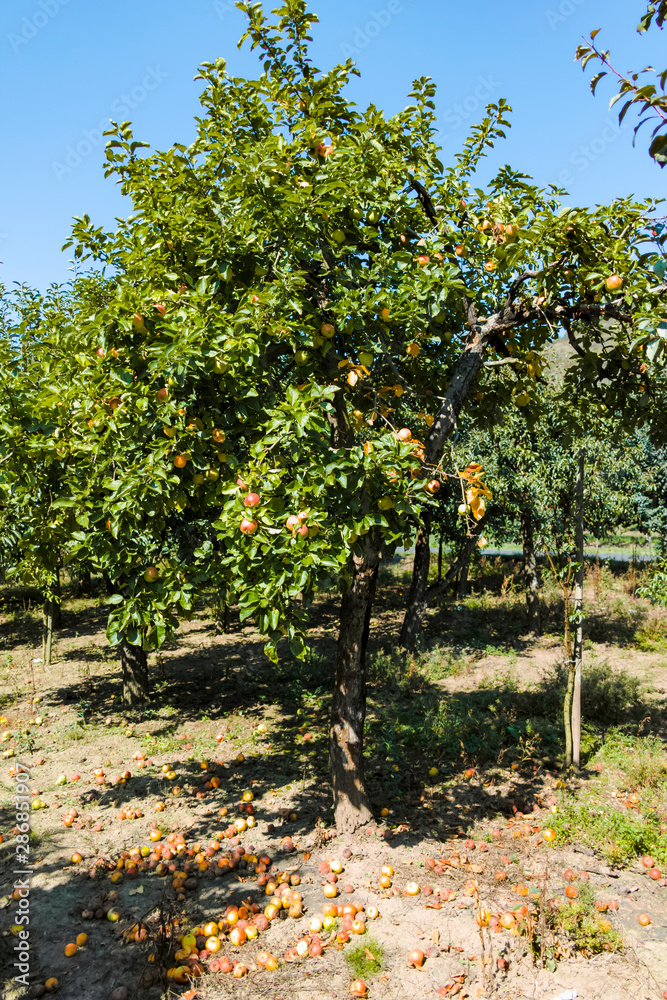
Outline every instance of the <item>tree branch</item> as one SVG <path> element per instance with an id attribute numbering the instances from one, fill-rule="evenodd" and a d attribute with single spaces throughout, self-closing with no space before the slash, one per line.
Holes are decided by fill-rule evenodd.
<path id="1" fill-rule="evenodd" d="M 566 331 L 568 341 L 573 349 L 580 357 L 585 358 L 585 353 L 579 346 L 574 337 L 569 320 L 564 318 L 562 321 L 563 326 Z"/>
<path id="2" fill-rule="evenodd" d="M 513 280 L 507 293 L 506 305 L 510 305 L 515 299 L 522 284 L 531 279 L 537 278 L 542 274 L 546 273 L 567 262 L 567 257 L 564 253 L 564 255 L 547 267 L 536 270 L 532 270 L 526 271 Z"/>
<path id="3" fill-rule="evenodd" d="M 515 357 L 507 357 L 493 361 L 485 361 L 483 367 L 486 368 L 492 368 L 506 365 L 523 364 L 523 359 Z"/>
<path id="4" fill-rule="evenodd" d="M 433 222 L 437 221 L 437 214 L 430 196 L 425 187 L 418 181 L 409 174 L 410 186 L 416 192 L 418 198 L 428 218 Z"/>

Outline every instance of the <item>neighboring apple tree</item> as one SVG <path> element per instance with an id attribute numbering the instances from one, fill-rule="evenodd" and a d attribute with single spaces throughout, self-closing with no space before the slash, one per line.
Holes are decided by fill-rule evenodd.
<path id="1" fill-rule="evenodd" d="M 663 400 L 665 373 L 656 344 L 662 343 L 662 299 L 666 289 L 655 282 L 655 266 L 663 260 L 661 252 L 646 251 L 653 238 L 652 204 L 642 205 L 625 199 L 592 212 L 561 207 L 558 201 L 504 170 L 492 185 L 492 201 L 475 190 L 478 203 L 473 219 L 456 220 L 460 242 L 455 248 L 466 290 L 462 297 L 469 307 L 469 318 L 452 340 L 464 344 L 459 364 L 444 389 L 436 385 L 442 369 L 436 368 L 431 376 L 443 403 L 424 445 L 427 463 L 438 463 L 465 402 L 467 418 L 481 430 L 497 427 L 509 405 L 523 412 L 527 430 L 537 427 L 545 415 L 543 367 L 545 347 L 564 331 L 574 356 L 564 376 L 561 393 L 585 428 L 601 415 L 614 414 L 629 428 L 646 425 L 655 436 L 664 433 Z M 430 513 L 425 510 L 417 535 L 413 579 L 400 642 L 409 649 L 414 645 L 425 605 L 430 553 L 429 541 Z M 454 221 L 439 217 L 434 228 L 447 233 Z M 466 208 L 470 208 L 470 193 L 465 191 Z M 461 379 L 465 371 L 465 392 L 461 393 Z M 488 280 L 489 266 L 495 280 Z"/>
<path id="2" fill-rule="evenodd" d="M 483 464 L 488 484 L 493 494 L 486 531 L 497 542 L 519 542 L 523 548 L 529 632 L 541 633 L 540 584 L 536 550 L 549 548 L 561 568 L 572 561 L 574 549 L 573 495 L 578 452 L 583 449 L 586 455 L 585 528 L 588 536 L 597 539 L 630 526 L 635 516 L 635 494 L 646 487 L 650 469 L 645 466 L 636 435 L 628 434 L 620 421 L 599 413 L 586 432 L 581 428 L 577 411 L 561 393 L 554 372 L 549 369 L 539 392 L 545 414 L 532 428 L 528 426 L 522 408 L 509 408 L 495 427 L 486 430 L 467 420 L 463 426 L 459 449 L 474 455 Z"/>
<path id="3" fill-rule="evenodd" d="M 577 662 L 581 660 L 582 627 L 586 619 L 583 603 L 583 532 L 599 537 L 629 525 L 632 495 L 643 479 L 635 436 L 626 433 L 619 421 L 599 415 L 592 430 L 584 434 L 577 425 L 576 413 L 567 400 L 559 397 L 557 384 L 544 383 L 541 400 L 547 412 L 531 430 L 520 412 L 508 411 L 501 425 L 487 433 L 473 427 L 462 446 L 474 450 L 484 464 L 504 536 L 511 536 L 511 524 L 523 543 L 529 628 L 537 634 L 540 630 L 540 585 L 535 548 L 545 553 L 545 568 L 560 588 L 563 602 L 563 630 L 565 654 L 569 669 L 563 709 L 566 764 L 578 763 L 576 734 L 579 730 L 580 718 L 577 699 L 573 700 Z M 584 455 L 583 491 L 577 496 L 579 455 Z M 495 517 L 489 527 L 493 531 Z"/>
<path id="4" fill-rule="evenodd" d="M 645 535 L 650 545 L 653 537 L 657 536 L 658 551 L 663 556 L 667 555 L 667 449 L 665 445 L 657 446 L 645 431 L 636 435 L 635 448 L 636 462 L 641 474 L 640 480 L 632 491 L 632 524 Z"/>
<path id="5" fill-rule="evenodd" d="M 223 59 L 201 66 L 202 109 L 193 143 L 147 154 L 126 121 L 112 127 L 106 166 L 132 204 L 132 215 L 108 233 L 84 216 L 76 222 L 71 243 L 76 260 L 95 260 L 114 281 L 114 297 L 88 308 L 50 338 L 50 383 L 39 396 L 50 417 L 34 440 L 52 446 L 56 432 L 64 466 L 84 469 L 62 514 L 78 522 L 70 543 L 79 560 L 103 569 L 115 586 L 107 635 L 122 651 L 128 701 L 145 697 L 146 651 L 160 645 L 203 587 L 224 591 L 266 636 L 269 656 L 284 639 L 294 655 L 302 655 L 310 603 L 321 588 L 341 587 L 342 597 L 330 741 L 336 823 L 349 831 L 371 818 L 364 777 L 365 653 L 380 560 L 418 533 L 418 563 L 428 551 L 429 509 L 444 477 L 457 475 L 448 444 L 464 406 L 478 423 L 490 425 L 512 399 L 534 423 L 539 419 L 539 353 L 561 325 L 579 349 L 577 371 L 592 366 L 590 345 L 603 318 L 616 319 L 609 357 L 626 359 L 637 322 L 658 325 L 657 303 L 648 297 L 652 259 L 641 252 L 652 206 L 627 200 L 590 212 L 562 207 L 555 189 L 540 190 L 506 167 L 481 191 L 472 176 L 485 150 L 504 134 L 508 109 L 501 100 L 471 135 L 452 166 L 444 169 L 436 141 L 435 87 L 427 77 L 414 82 L 408 108 L 388 119 L 374 104 L 361 112 L 346 94 L 352 63 L 320 73 L 307 55 L 313 16 L 301 0 L 290 0 L 269 24 L 260 5 L 241 3 L 264 70 L 256 81 L 231 77 Z M 471 526 L 480 520 L 489 494 L 473 463 L 461 474 Z M 491 379 L 498 366 L 512 368 L 513 379 Z M 651 413 L 650 374 L 643 377 Z"/>
<path id="6" fill-rule="evenodd" d="M 60 571 L 67 556 L 76 522 L 71 509 L 71 496 L 78 496 L 84 472 L 80 466 L 63 463 L 64 453 L 59 436 L 58 391 L 55 387 L 55 407 L 48 402 L 48 387 L 53 366 L 52 339 L 77 316 L 81 300 L 92 303 L 104 297 L 103 283 L 94 277 L 77 280 L 71 287 L 52 286 L 44 296 L 24 286 L 12 292 L 0 288 L 0 539 L 0 564 L 6 577 L 37 585 L 44 595 L 44 658 L 50 663 L 53 630 L 60 626 Z"/>

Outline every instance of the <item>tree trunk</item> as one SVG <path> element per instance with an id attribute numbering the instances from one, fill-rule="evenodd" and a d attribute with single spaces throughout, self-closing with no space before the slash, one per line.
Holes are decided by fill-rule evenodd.
<path id="1" fill-rule="evenodd" d="M 431 518 L 431 512 L 425 510 L 423 524 L 418 528 L 415 545 L 415 552 L 412 578 L 406 611 L 403 622 L 399 641 L 401 646 L 408 650 L 413 650 L 421 627 L 421 621 L 427 605 L 427 589 L 430 564 L 430 550 L 429 541 Z"/>
<path id="2" fill-rule="evenodd" d="M 363 556 L 353 556 L 354 572 L 352 584 L 342 599 L 335 688 L 333 697 L 330 739 L 330 754 L 336 823 L 339 832 L 351 832 L 372 818 L 365 788 L 363 760 L 363 727 L 365 715 L 365 652 L 381 554 L 381 539 L 372 532 L 366 538 Z M 470 329 L 465 348 L 456 365 L 454 373 L 424 445 L 426 465 L 439 462 L 446 441 L 454 429 L 461 409 L 474 385 L 485 358 L 488 343 L 496 334 L 513 327 L 528 317 L 523 307 L 513 302 L 519 286 L 501 312 L 493 315 L 479 329 L 473 307 L 469 306 L 467 319 Z M 338 391 L 332 400 L 333 406 L 328 415 L 331 431 L 331 444 L 334 449 L 350 447 L 354 440 L 347 418 L 344 396 Z M 425 592 L 428 576 L 428 569 L 421 585 Z M 428 547 L 428 529 L 424 533 L 424 544 Z M 362 497 L 362 509 L 369 499 Z M 420 596 L 416 587 L 415 600 Z"/>
<path id="3" fill-rule="evenodd" d="M 51 630 L 56 630 L 62 627 L 61 605 L 61 591 L 59 570 L 56 568 L 56 575 L 53 598 L 44 600 L 44 618 L 49 620 Z"/>
<path id="4" fill-rule="evenodd" d="M 381 539 L 373 533 L 368 533 L 362 556 L 352 556 L 354 574 L 350 588 L 342 596 L 335 683 L 333 695 L 330 736 L 330 755 L 336 827 L 339 833 L 350 833 L 373 818 L 365 787 L 363 751 L 363 732 L 366 709 L 366 678 L 365 657 L 373 599 L 375 594 L 381 551 Z"/>
<path id="5" fill-rule="evenodd" d="M 52 626 L 55 631 L 62 627 L 62 617 L 60 600 L 57 598 L 49 603 L 52 620 Z"/>
<path id="6" fill-rule="evenodd" d="M 466 346 L 457 363 L 446 393 L 424 444 L 426 466 L 437 465 L 442 457 L 446 442 L 456 427 L 459 414 L 474 386 L 485 359 L 488 344 L 495 334 L 516 325 L 517 312 L 510 303 L 503 311 L 490 317 L 479 330 L 474 325 L 467 339 Z M 400 643 L 407 649 L 413 648 L 419 630 L 421 618 L 428 602 L 426 594 L 430 561 L 429 540 L 431 516 L 427 508 L 424 513 L 424 519 L 417 535 L 413 576 L 408 604 L 402 628 Z M 474 315 L 470 315 L 471 326 L 475 321 Z"/>
<path id="7" fill-rule="evenodd" d="M 563 711 L 565 734 L 565 766 L 569 768 L 572 764 L 573 756 L 572 710 L 574 683 L 575 676 L 571 660 L 568 664 L 568 680 L 563 707 Z"/>
<path id="8" fill-rule="evenodd" d="M 442 582 L 443 549 L 443 531 L 441 530 L 439 538 L 438 552 L 437 573 L 437 582 L 440 583 Z"/>
<path id="9" fill-rule="evenodd" d="M 534 544 L 533 526 L 531 512 L 527 507 L 521 510 L 521 527 L 524 561 L 524 569 L 526 576 L 526 597 L 528 616 L 528 624 L 529 632 L 536 636 L 541 635 L 540 592 L 540 582 Z"/>
<path id="10" fill-rule="evenodd" d="M 144 704 L 148 698 L 148 670 L 146 653 L 141 646 L 131 644 L 124 638 L 118 647 L 122 670 L 123 687 L 122 696 L 123 703 L 128 707 L 135 707 Z"/>
<path id="11" fill-rule="evenodd" d="M 466 545 L 460 561 L 460 571 L 457 583 L 456 592 L 456 598 L 458 601 L 466 598 L 468 590 L 468 582 L 470 566 L 474 549 L 470 546 Z"/>
<path id="12" fill-rule="evenodd" d="M 77 594 L 89 596 L 92 590 L 92 576 L 90 564 L 83 563 L 78 571 L 77 590 Z"/>
<path id="13" fill-rule="evenodd" d="M 409 651 L 413 651 L 420 630 L 422 617 L 426 608 L 449 590 L 454 584 L 465 561 L 469 561 L 486 522 L 486 514 L 475 526 L 475 530 L 464 542 L 455 561 L 441 580 L 427 587 L 421 597 L 413 601 L 409 600 L 399 642 L 401 646 Z M 415 585 L 415 577 L 413 572 L 413 582 L 410 593 L 411 599 Z M 428 570 L 426 570 L 426 580 L 428 577 Z M 418 561 L 415 555 L 415 566 Z"/>

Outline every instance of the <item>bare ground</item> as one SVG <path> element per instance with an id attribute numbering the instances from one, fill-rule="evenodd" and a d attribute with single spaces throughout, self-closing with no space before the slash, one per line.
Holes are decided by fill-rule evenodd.
<path id="1" fill-rule="evenodd" d="M 135 716 L 121 711 L 119 670 L 105 639 L 103 602 L 70 601 L 51 668 L 32 662 L 40 657 L 38 619 L 20 608 L 0 618 L 0 637 L 6 657 L 2 729 L 11 734 L 1 746 L 15 752 L 1 763 L 0 940 L 5 997 L 23 996 L 11 972 L 17 900 L 10 898 L 16 879 L 12 770 L 20 760 L 30 766 L 30 791 L 48 807 L 31 812 L 33 873 L 30 891 L 30 981 L 36 985 L 56 976 L 60 997 L 106 1000 L 117 985 L 127 986 L 130 997 L 160 997 L 177 988 L 160 977 L 160 955 L 152 938 L 160 909 L 193 926 L 248 898 L 264 906 L 268 900 L 251 867 L 217 878 L 210 870 L 196 872 L 196 885 L 180 901 L 170 881 L 152 871 L 111 884 L 109 867 L 125 849 L 148 843 L 152 825 L 183 834 L 188 845 L 221 837 L 224 851 L 235 843 L 222 837 L 244 790 L 252 790 L 257 824 L 240 837 L 248 855 L 269 854 L 276 870 L 300 875 L 305 917 L 275 921 L 259 938 L 236 949 L 224 941 L 223 952 L 249 966 L 246 979 L 209 973 L 196 982 L 197 995 L 206 1000 L 232 995 L 275 1000 L 348 997 L 353 977 L 345 961 L 346 948 L 331 942 L 321 956 L 265 972 L 254 961 L 260 948 L 280 956 L 304 934 L 309 916 L 323 908 L 321 860 L 344 859 L 340 899 L 379 907 L 381 918 L 368 923 L 370 935 L 384 948 L 383 971 L 367 978 L 371 998 L 386 1000 L 413 995 L 543 999 L 574 989 L 585 1000 L 659 999 L 667 988 L 667 880 L 651 880 L 639 861 L 613 870 L 589 847 L 548 845 L 543 840 L 562 782 L 554 764 L 534 756 L 507 768 L 465 760 L 445 762 L 434 745 L 433 758 L 396 744 L 383 757 L 374 746 L 369 772 L 378 823 L 342 841 L 332 830 L 324 729 L 327 695 L 302 678 L 285 687 L 263 656 L 261 640 L 248 626 L 226 635 L 206 616 L 185 624 L 177 641 L 155 658 L 151 668 L 155 693 L 149 710 Z M 431 681 L 442 697 L 496 689 L 511 674 L 521 690 L 537 683 L 563 655 L 553 633 L 535 642 L 522 634 L 520 605 L 488 599 L 481 609 L 472 598 L 467 604 L 441 608 L 428 616 L 426 637 L 442 636 L 459 665 L 451 675 Z M 592 888 L 599 902 L 618 901 L 618 909 L 605 912 L 623 945 L 587 958 L 553 936 L 549 941 L 555 960 L 542 967 L 540 928 L 480 930 L 475 917 L 482 909 L 494 916 L 527 902 L 563 897 L 568 867 L 575 872 L 575 885 Z M 655 705 L 662 704 L 667 688 L 667 661 L 663 652 L 633 648 L 627 615 L 603 637 L 602 600 L 586 656 L 625 669 L 651 687 Z M 400 619 L 401 588 L 385 588 L 374 623 L 374 650 L 390 647 Z M 321 665 L 323 689 L 328 683 L 336 623 L 336 604 L 324 601 L 318 609 L 315 668 Z M 120 921 L 82 919 L 82 911 L 95 902 L 119 910 Z M 586 770 L 567 783 L 573 792 L 614 777 Z M 139 920 L 152 929 L 146 944 L 128 943 L 123 933 Z M 434 949 L 422 969 L 408 968 L 407 953 L 415 947 Z M 370 715 L 382 729 L 381 690 L 371 686 Z M 83 930 L 89 941 L 70 959 L 63 950 Z M 381 866 L 393 866 L 392 887 L 378 887 Z M 122 806 L 144 812 L 138 819 L 119 819 Z M 61 820 L 72 806 L 79 812 L 69 829 Z M 178 775 L 173 782 L 164 778 L 162 766 L 170 763 Z M 282 837 L 292 836 L 295 852 L 283 853 Z M 219 777 L 220 787 L 202 790 L 202 780 Z M 136 752 L 145 752 L 150 763 L 137 769 Z M 416 897 L 404 894 L 410 880 L 420 887 Z M 127 768 L 133 775 L 124 785 L 114 781 Z M 434 873 L 427 858 L 442 863 L 443 874 Z M 642 928 L 636 918 L 648 912 L 651 923 Z M 463 775 L 465 765 L 477 764 L 469 781 Z M 437 894 L 446 888 L 456 895 L 447 902 Z M 97 768 L 104 769 L 105 784 L 94 781 Z M 391 798 L 396 772 L 402 792 Z M 440 775 L 427 775 L 435 763 Z"/>

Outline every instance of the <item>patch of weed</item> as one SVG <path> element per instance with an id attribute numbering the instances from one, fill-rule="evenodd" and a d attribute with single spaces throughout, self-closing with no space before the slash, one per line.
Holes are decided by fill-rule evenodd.
<path id="1" fill-rule="evenodd" d="M 577 885 L 578 895 L 575 899 L 568 899 L 556 909 L 551 911 L 550 924 L 557 934 L 566 935 L 572 943 L 576 951 L 588 957 L 606 951 L 619 951 L 622 946 L 622 937 L 611 925 L 605 916 L 597 910 L 595 892 L 590 886 L 580 883 Z"/>
<path id="2" fill-rule="evenodd" d="M 660 652 L 667 651 L 667 619 L 664 615 L 650 614 L 637 630 L 634 643 L 637 649 L 644 652 Z"/>
<path id="3" fill-rule="evenodd" d="M 662 559 L 651 567 L 647 575 L 638 589 L 639 596 L 647 598 L 653 603 L 658 605 L 667 606 L 667 559 Z"/>
<path id="4" fill-rule="evenodd" d="M 361 978 L 379 973 L 382 969 L 383 949 L 381 944 L 372 937 L 365 937 L 364 941 L 351 949 L 346 949 L 344 953 L 345 960 L 352 975 L 356 978 Z"/>
<path id="5" fill-rule="evenodd" d="M 449 676 L 458 676 L 468 671 L 469 667 L 467 659 L 449 648 L 441 646 L 436 646 L 414 653 L 408 653 L 395 649 L 379 652 L 370 660 L 369 679 L 384 688 L 405 691 L 409 689 L 421 689 L 425 683 L 435 683 Z"/>
<path id="6" fill-rule="evenodd" d="M 147 734 L 143 737 L 142 742 L 151 753 L 168 754 L 174 754 L 183 750 L 183 741 L 167 735 L 155 735 Z"/>
<path id="7" fill-rule="evenodd" d="M 629 788 L 633 790 L 645 788 L 667 790 L 667 751 L 661 739 L 654 735 L 643 737 L 626 734 L 619 730 L 613 730 L 608 733 L 604 744 L 598 754 L 600 760 L 619 768 L 626 776 Z"/>
<path id="8" fill-rule="evenodd" d="M 554 815 L 551 824 L 557 835 L 558 842 L 581 844 L 596 848 L 610 865 L 615 866 L 626 863 L 636 857 L 646 854 L 653 855 L 661 865 L 667 864 L 667 827 L 661 825 L 655 813 L 648 810 L 643 814 L 620 810 L 605 803 L 603 808 L 599 808 L 601 803 L 586 804 L 569 797 L 561 801 L 558 813 Z"/>

